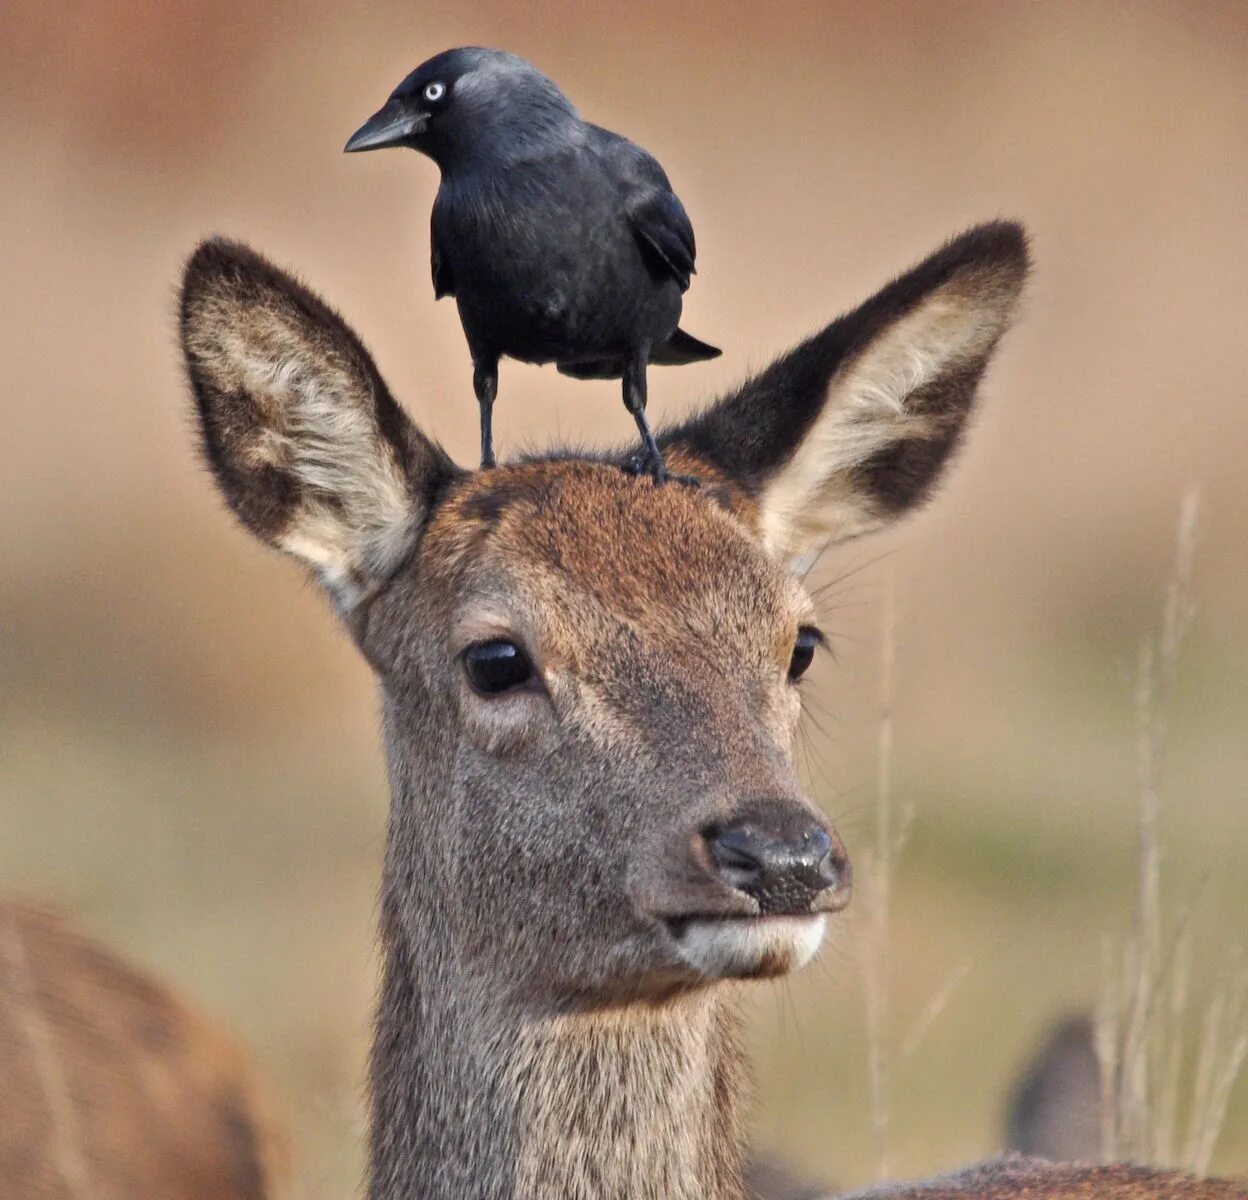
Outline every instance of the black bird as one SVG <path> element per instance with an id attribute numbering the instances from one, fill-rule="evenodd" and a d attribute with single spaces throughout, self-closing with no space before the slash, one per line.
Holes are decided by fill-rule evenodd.
<path id="1" fill-rule="evenodd" d="M 624 401 L 640 432 L 644 448 L 632 465 L 662 483 L 668 474 L 645 415 L 647 363 L 682 364 L 716 357 L 721 352 L 678 329 L 683 295 L 694 272 L 695 244 L 691 223 L 660 164 L 644 149 L 616 134 L 584 121 L 556 84 L 523 59 L 508 53 L 472 47 L 443 51 L 407 76 L 386 102 L 346 143 L 348 153 L 402 145 L 421 151 L 438 163 L 442 179 L 432 212 L 432 271 L 435 297 L 455 296 L 474 367 L 474 389 L 480 406 L 483 467 L 493 466 L 491 415 L 500 356 L 555 365 L 561 373 L 578 378 L 622 378 Z"/>

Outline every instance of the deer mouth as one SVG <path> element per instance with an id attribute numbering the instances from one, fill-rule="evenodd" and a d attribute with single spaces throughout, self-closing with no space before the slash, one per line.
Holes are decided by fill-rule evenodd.
<path id="1" fill-rule="evenodd" d="M 824 913 L 742 916 L 689 915 L 665 921 L 680 960 L 707 979 L 769 978 L 787 974 L 806 965 L 816 953 L 824 936 L 826 921 Z"/>

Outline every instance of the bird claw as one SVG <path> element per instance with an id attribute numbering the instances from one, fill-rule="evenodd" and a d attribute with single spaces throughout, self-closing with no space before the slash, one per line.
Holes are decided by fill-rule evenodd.
<path id="1" fill-rule="evenodd" d="M 696 476 L 671 474 L 661 456 L 648 455 L 644 449 L 636 452 L 625 461 L 622 468 L 626 473 L 634 476 L 649 475 L 657 487 L 670 481 L 693 488 L 700 488 L 701 482 Z"/>

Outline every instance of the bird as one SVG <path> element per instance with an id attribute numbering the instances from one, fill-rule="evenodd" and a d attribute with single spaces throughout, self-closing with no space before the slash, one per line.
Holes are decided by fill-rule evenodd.
<path id="1" fill-rule="evenodd" d="M 442 176 L 431 214 L 431 267 L 435 298 L 455 297 L 473 366 L 473 385 L 480 412 L 482 469 L 495 466 L 491 423 L 501 357 L 555 366 L 560 373 L 579 379 L 621 379 L 624 403 L 636 422 L 643 449 L 628 462 L 629 469 L 663 483 L 670 477 L 646 415 L 648 364 L 685 364 L 711 359 L 722 352 L 679 328 L 684 294 L 696 269 L 693 225 L 659 161 L 631 140 L 586 121 L 552 79 L 515 54 L 476 46 L 442 51 L 411 72 L 344 146 L 348 153 L 395 147 L 416 149 L 434 161 Z"/>

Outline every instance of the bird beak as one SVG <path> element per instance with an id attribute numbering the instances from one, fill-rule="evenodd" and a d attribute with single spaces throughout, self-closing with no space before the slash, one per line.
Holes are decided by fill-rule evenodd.
<path id="1" fill-rule="evenodd" d="M 344 152 L 358 152 L 396 146 L 406 145 L 425 130 L 430 114 L 412 111 L 399 100 L 392 99 L 379 111 L 367 120 L 350 138 L 344 148 Z"/>

